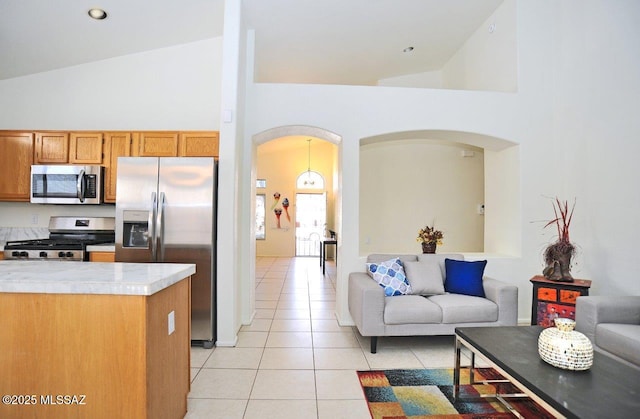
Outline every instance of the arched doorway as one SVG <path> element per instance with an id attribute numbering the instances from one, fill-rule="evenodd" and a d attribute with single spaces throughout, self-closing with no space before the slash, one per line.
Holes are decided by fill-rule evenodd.
<path id="1" fill-rule="evenodd" d="M 341 192 L 340 158 L 342 138 L 333 132 L 316 127 L 304 126 L 285 126 L 264 131 L 253 136 L 254 155 L 252 172 L 256 178 L 251 181 L 255 188 L 254 195 L 261 194 L 266 197 L 265 216 L 265 239 L 256 241 L 251 255 L 253 264 L 255 257 L 263 252 L 267 255 L 294 256 L 299 254 L 297 247 L 298 224 L 304 224 L 304 218 L 297 214 L 299 193 L 320 193 L 326 200 L 327 213 L 326 222 L 320 222 L 318 234 L 322 234 L 326 227 L 339 232 L 341 227 L 336 224 L 342 209 L 338 204 L 342 201 L 335 196 Z M 281 172 L 289 171 L 296 174 L 283 182 L 280 176 L 271 176 L 275 180 L 260 179 L 265 188 L 257 188 L 256 181 L 261 175 L 257 173 L 260 159 L 280 159 L 281 163 L 279 167 Z M 310 139 L 314 142 L 313 154 L 309 155 L 307 149 Z M 325 184 L 320 192 L 317 188 L 318 174 Z M 302 154 L 286 147 L 302 148 Z M 272 151 L 265 158 L 264 148 Z M 252 212 L 252 221 L 256 215 L 255 208 Z M 319 255 L 317 251 L 312 254 L 304 254 L 308 256 Z M 277 203 L 274 197 L 276 193 L 279 197 Z M 281 206 L 286 198 L 286 207 Z M 287 146 L 286 140 L 293 145 Z M 282 143 L 284 148 L 280 147 L 278 143 Z M 304 182 L 301 188 L 299 182 Z"/>

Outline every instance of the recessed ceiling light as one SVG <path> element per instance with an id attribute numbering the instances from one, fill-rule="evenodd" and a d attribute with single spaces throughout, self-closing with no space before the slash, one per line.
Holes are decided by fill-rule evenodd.
<path id="1" fill-rule="evenodd" d="M 102 20 L 106 18 L 107 17 L 107 13 L 103 10 L 98 8 L 93 8 L 88 11 L 89 16 L 94 19 L 98 20 Z"/>
<path id="2" fill-rule="evenodd" d="M 406 48 L 403 51 L 403 52 L 408 53 L 413 51 L 414 49 L 414 47 L 410 46 Z"/>

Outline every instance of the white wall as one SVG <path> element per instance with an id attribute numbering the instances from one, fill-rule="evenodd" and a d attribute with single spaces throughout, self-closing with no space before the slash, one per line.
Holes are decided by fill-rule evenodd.
<path id="1" fill-rule="evenodd" d="M 557 92 L 556 110 L 554 124 L 557 138 L 564 139 L 561 164 L 564 168 L 564 196 L 570 200 L 577 199 L 571 238 L 580 246 L 577 274 L 594 280 L 592 292 L 600 294 L 640 294 L 635 252 L 640 232 L 640 196 L 637 185 L 640 175 L 640 166 L 637 161 L 640 154 L 640 99 L 640 54 L 638 54 L 637 41 L 640 37 L 640 2 L 632 0 L 600 1 L 571 1 L 562 1 L 557 10 L 556 35 L 560 41 L 554 44 L 553 87 Z"/>
<path id="2" fill-rule="evenodd" d="M 517 91 L 518 82 L 517 78 L 518 48 L 516 29 L 516 0 L 505 0 L 494 12 L 474 33 L 444 66 L 442 70 L 443 87 L 449 89 L 486 90 L 510 92 Z"/>
<path id="3" fill-rule="evenodd" d="M 82 216 L 111 217 L 115 217 L 115 205 L 47 205 L 12 202 L 0 202 L 0 227 L 24 227 L 31 228 L 38 227 L 47 228 L 50 216 Z"/>
<path id="4" fill-rule="evenodd" d="M 495 156 L 507 170 L 502 176 L 512 176 L 516 170 L 519 178 L 503 180 L 506 187 L 517 193 L 516 204 L 506 203 L 520 222 L 503 224 L 500 237 L 491 237 L 492 231 L 486 231 L 486 240 L 498 249 L 506 248 L 511 257 L 491 258 L 486 273 L 519 286 L 519 318 L 526 322 L 530 315 L 531 299 L 530 278 L 543 270 L 541 252 L 554 236 L 541 228 L 552 216 L 549 197 L 571 198 L 583 192 L 587 197 L 579 197 L 572 237 L 583 251 L 576 276 L 594 279 L 593 294 L 640 294 L 640 285 L 632 268 L 638 223 L 635 216 L 640 210 L 634 180 L 640 178 L 635 158 L 639 129 L 636 116 L 639 87 L 640 57 L 635 55 L 640 4 L 632 2 L 591 1 L 518 1 L 516 27 L 518 50 L 518 93 L 506 93 L 357 86 L 255 85 L 248 100 L 253 104 L 247 122 L 247 136 L 275 127 L 296 124 L 306 124 L 330 130 L 342 136 L 342 244 L 338 258 L 337 313 L 341 321 L 349 323 L 346 301 L 346 279 L 350 271 L 363 269 L 359 246 L 360 139 L 380 134 L 424 129 L 453 130 L 484 134 L 513 141 L 518 147 Z M 493 188 L 490 193 L 497 202 L 487 202 L 487 212 L 502 205 L 499 189 Z M 593 30 L 602 17 L 608 25 L 606 35 Z M 486 179 L 501 180 L 500 173 L 493 172 Z"/>
<path id="5" fill-rule="evenodd" d="M 402 87 L 411 87 L 434 88 L 443 88 L 442 74 L 441 70 L 427 72 L 393 77 L 378 80 L 377 86 Z"/>
<path id="6" fill-rule="evenodd" d="M 213 38 L 207 40 L 130 55 L 27 76 L 0 81 L 0 129 L 109 130 L 218 130 L 220 126 L 222 38 Z"/>
<path id="7" fill-rule="evenodd" d="M 206 40 L 27 76 L 0 81 L 0 129 L 106 130 L 218 130 L 220 126 L 222 37 Z M 47 227 L 50 215 L 114 216 L 114 205 L 82 206 L 39 205 L 26 203 L 0 203 L 0 226 L 13 227 Z M 32 224 L 32 215 L 38 215 L 38 225 Z"/>
<path id="8" fill-rule="evenodd" d="M 444 234 L 443 244 L 437 248 L 439 252 L 482 252 L 484 248 L 484 216 L 477 213 L 477 206 L 484 203 L 484 162 L 482 149 L 455 143 L 424 140 L 396 140 L 363 145 L 360 148 L 360 235 L 359 239 L 361 256 L 373 253 L 421 253 L 421 244 L 415 241 L 419 230 L 426 225 L 433 225 Z M 462 157 L 462 151 L 472 152 L 474 156 Z"/>

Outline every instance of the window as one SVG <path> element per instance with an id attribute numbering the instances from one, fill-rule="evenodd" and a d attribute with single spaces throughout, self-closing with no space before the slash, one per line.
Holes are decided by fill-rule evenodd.
<path id="1" fill-rule="evenodd" d="M 299 175 L 297 179 L 296 184 L 297 189 L 319 189 L 324 190 L 324 179 L 320 173 L 314 171 L 308 170 Z"/>
<path id="2" fill-rule="evenodd" d="M 265 221 L 266 211 L 265 207 L 266 203 L 266 194 L 256 194 L 256 217 L 255 222 L 256 240 L 266 240 L 266 234 Z"/>

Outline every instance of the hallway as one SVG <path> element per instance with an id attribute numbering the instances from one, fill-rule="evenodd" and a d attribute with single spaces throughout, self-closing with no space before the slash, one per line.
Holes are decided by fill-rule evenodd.
<path id="1" fill-rule="evenodd" d="M 355 328 L 339 326 L 335 318 L 335 263 L 327 260 L 327 270 L 324 278 L 317 258 L 282 258 L 258 257 L 256 264 L 256 316 L 251 325 L 241 327 L 237 347 L 205 349 L 194 347 L 191 352 L 192 384 L 189 396 L 187 418 L 264 419 L 272 418 L 369 419 L 370 415 L 355 370 L 453 367 L 453 338 L 449 336 L 437 337 L 403 337 L 379 339 L 377 355 L 369 353 L 369 339 L 361 337 Z"/>

